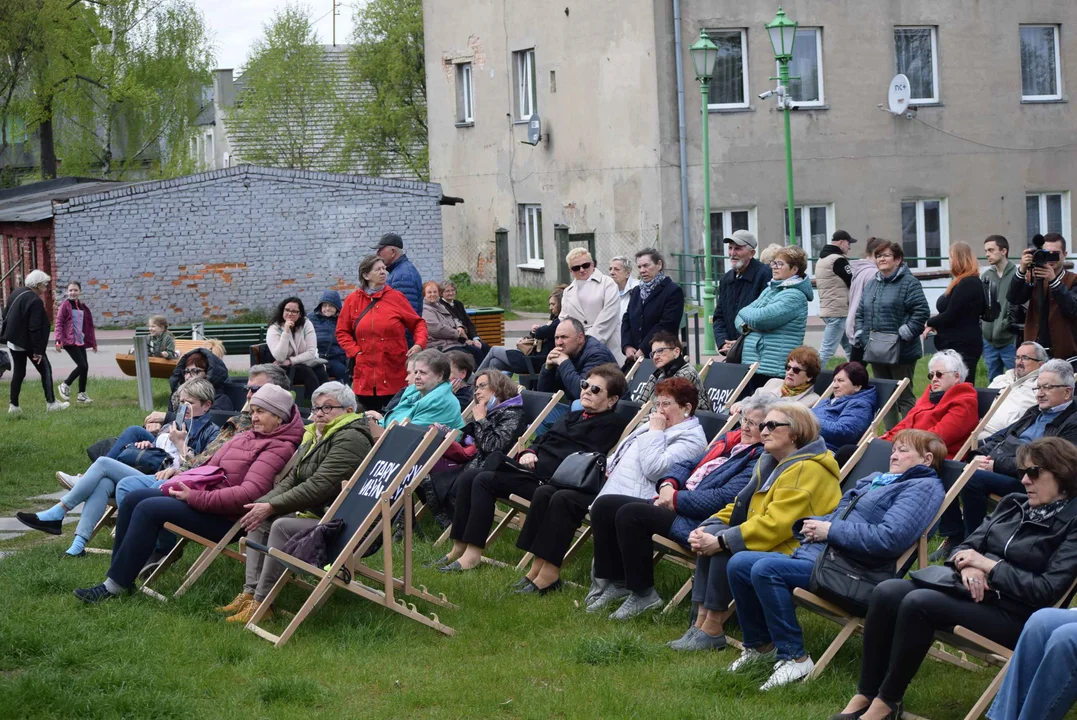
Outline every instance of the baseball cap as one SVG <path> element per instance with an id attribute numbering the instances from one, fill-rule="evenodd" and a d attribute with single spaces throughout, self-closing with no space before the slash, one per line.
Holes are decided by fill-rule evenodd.
<path id="1" fill-rule="evenodd" d="M 849 233 L 843 230 L 838 230 L 833 233 L 831 241 L 832 243 L 840 241 L 847 241 L 850 243 L 855 243 L 858 241 L 852 237 Z"/>
<path id="2" fill-rule="evenodd" d="M 393 247 L 403 249 L 403 244 L 402 239 L 398 234 L 392 233 L 385 233 L 380 239 L 374 249 L 380 249 L 384 247 Z"/>
<path id="3" fill-rule="evenodd" d="M 741 246 L 748 246 L 754 248 L 758 248 L 758 243 L 754 234 L 746 230 L 737 230 L 730 236 L 724 239 L 723 243 L 732 243 Z"/>

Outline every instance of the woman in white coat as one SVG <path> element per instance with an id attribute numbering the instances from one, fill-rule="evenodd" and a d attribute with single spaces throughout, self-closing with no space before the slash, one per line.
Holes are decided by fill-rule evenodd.
<path id="1" fill-rule="evenodd" d="M 302 385 L 306 391 L 305 398 L 311 398 L 314 390 L 329 380 L 325 367 L 326 361 L 319 358 L 317 336 L 313 323 L 306 315 L 304 305 L 298 297 L 289 297 L 281 302 L 267 329 L 266 343 L 276 365 L 283 367 L 289 374 L 293 385 Z"/>
<path id="2" fill-rule="evenodd" d="M 583 323 L 586 335 L 594 337 L 607 346 L 619 364 L 623 364 L 625 359 L 621 347 L 621 329 L 622 315 L 619 289 L 615 281 L 598 270 L 588 250 L 584 248 L 574 248 L 565 257 L 574 280 L 564 291 L 562 298 L 562 309 L 559 320 L 574 318 Z"/>

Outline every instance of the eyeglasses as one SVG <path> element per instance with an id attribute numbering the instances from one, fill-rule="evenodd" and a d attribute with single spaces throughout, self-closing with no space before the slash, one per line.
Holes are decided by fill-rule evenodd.
<path id="1" fill-rule="evenodd" d="M 665 409 L 677 406 L 676 401 L 672 400 L 663 400 L 661 401 L 656 401 L 654 404 L 655 407 L 659 409 Z"/>
<path id="2" fill-rule="evenodd" d="M 772 432 L 780 427 L 791 427 L 791 422 L 782 422 L 768 421 L 758 425 L 760 431 Z"/>
<path id="3" fill-rule="evenodd" d="M 586 380 L 582 380 L 580 386 L 582 391 L 589 390 L 593 394 L 601 394 L 605 390 L 600 386 L 588 383 Z"/>
<path id="4" fill-rule="evenodd" d="M 665 347 L 659 347 L 657 348 L 652 348 L 651 353 L 652 357 L 660 355 L 668 352 L 672 352 L 677 348 Z"/>
<path id="5" fill-rule="evenodd" d="M 297 315 L 301 312 L 297 309 L 284 308 L 283 313 L 286 314 L 293 314 Z"/>
<path id="6" fill-rule="evenodd" d="M 203 374 L 207 371 L 199 367 L 186 367 L 183 372 L 184 375 L 199 374 Z"/>
<path id="7" fill-rule="evenodd" d="M 573 272 L 578 272 L 589 269 L 594 266 L 592 262 L 587 262 L 580 265 L 569 266 Z"/>
<path id="8" fill-rule="evenodd" d="M 1053 384 L 1041 385 L 1037 384 L 1035 388 L 1037 392 L 1046 392 L 1051 389 L 1062 388 L 1067 388 L 1071 386 L 1064 384 Z"/>
<path id="9" fill-rule="evenodd" d="M 1015 355 L 1015 361 L 1030 362 L 1039 362 L 1038 358 L 1032 356 L 1020 355 Z"/>
<path id="10" fill-rule="evenodd" d="M 770 268 L 780 269 L 786 267 L 786 263 L 779 260 L 775 260 L 770 263 Z"/>
<path id="11" fill-rule="evenodd" d="M 1028 476 L 1030 480 L 1038 480 L 1043 469 L 1039 466 L 1030 466 L 1025 468 L 1019 467 L 1017 468 L 1019 476 Z"/>
<path id="12" fill-rule="evenodd" d="M 891 253 L 881 253 L 876 255 L 875 256 L 876 260 L 885 259 L 893 259 L 894 255 Z"/>
<path id="13" fill-rule="evenodd" d="M 937 379 L 941 379 L 943 376 L 955 372 L 953 371 L 934 371 L 926 373 L 929 380 Z"/>
<path id="14" fill-rule="evenodd" d="M 311 407 L 311 413 L 314 414 L 322 413 L 323 412 L 328 413 L 333 410 L 338 409 L 343 409 L 343 406 L 335 405 L 315 405 Z"/>
<path id="15" fill-rule="evenodd" d="M 802 373 L 806 372 L 804 368 L 789 364 L 785 365 L 785 371 L 788 372 L 798 373 Z"/>
<path id="16" fill-rule="evenodd" d="M 489 383 L 476 383 L 475 388 L 477 390 L 485 390 L 489 388 Z"/>
<path id="17" fill-rule="evenodd" d="M 757 428 L 760 427 L 760 423 L 746 418 L 741 421 L 741 425 L 742 429 L 749 429 L 755 427 Z"/>

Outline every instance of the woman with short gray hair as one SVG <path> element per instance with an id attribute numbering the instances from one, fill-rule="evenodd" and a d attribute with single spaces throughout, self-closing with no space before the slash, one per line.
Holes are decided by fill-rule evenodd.
<path id="1" fill-rule="evenodd" d="M 335 381 L 331 381 L 318 386 L 315 390 L 312 396 L 312 405 L 318 405 L 324 401 L 331 400 L 342 406 L 348 412 L 355 412 L 358 406 L 358 402 L 353 390 L 342 383 Z"/>
<path id="2" fill-rule="evenodd" d="M 632 277 L 633 263 L 627 256 L 616 256 L 610 259 L 609 276 L 616 283 L 620 300 L 622 317 L 627 310 L 631 292 L 641 281 Z"/>
<path id="3" fill-rule="evenodd" d="M 13 374 L 10 386 L 9 415 L 21 415 L 19 400 L 22 384 L 25 378 L 27 360 L 31 363 L 40 375 L 47 405 L 47 411 L 63 410 L 69 407 L 69 403 L 57 401 L 54 393 L 52 371 L 46 352 L 48 347 L 50 321 L 42 297 L 47 290 L 51 277 L 44 272 L 36 269 L 26 275 L 23 287 L 16 289 L 12 294 L 4 314 L 3 328 L 0 332 L 0 342 L 6 342 L 12 357 Z"/>

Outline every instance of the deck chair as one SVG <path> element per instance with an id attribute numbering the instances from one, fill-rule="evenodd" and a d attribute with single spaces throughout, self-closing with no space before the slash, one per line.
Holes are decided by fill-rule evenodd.
<path id="1" fill-rule="evenodd" d="M 841 630 L 817 661 L 810 678 L 817 678 L 826 668 L 844 644 L 853 634 L 862 632 L 865 619 L 857 616 L 801 587 L 793 591 L 794 603 L 841 626 Z M 976 469 L 973 463 L 963 464 L 949 460 L 944 462 L 940 476 L 947 491 L 942 504 L 925 531 L 895 562 L 895 577 L 902 577 L 916 560 L 922 568 L 927 565 L 927 539 L 946 508 L 957 499 L 959 493 Z"/>
<path id="2" fill-rule="evenodd" d="M 379 440 L 376 453 L 373 449 L 350 479 L 320 522 L 324 524 L 337 518 L 344 522 L 344 530 L 326 545 L 331 562 L 327 568 L 315 567 L 278 549 L 253 542 L 246 542 L 246 550 L 271 555 L 287 568 L 246 626 L 248 630 L 279 647 L 286 643 L 310 613 L 335 589 L 340 588 L 448 635 L 455 635 L 454 630 L 440 622 L 436 615 L 427 616 L 417 611 L 413 605 L 395 598 L 397 582 L 393 572 L 393 555 L 392 500 L 439 434 L 435 429 L 422 430 L 418 427 L 393 423 Z M 303 605 L 279 637 L 259 626 L 267 610 L 287 584 L 296 580 L 299 574 L 313 576 L 317 581 Z M 353 572 L 366 575 L 355 563 L 355 557 L 364 541 L 370 542 L 368 532 L 376 526 L 380 527 L 382 541 L 383 589 L 373 588 L 359 581 Z"/>
<path id="3" fill-rule="evenodd" d="M 626 383 L 630 383 L 632 379 L 636 374 L 638 369 L 642 363 L 644 359 L 641 355 L 633 364 L 625 374 Z"/>
<path id="4" fill-rule="evenodd" d="M 954 456 L 956 458 L 964 458 L 967 453 L 976 447 L 978 438 L 984 428 L 1006 399 L 1013 388 L 1012 384 L 1001 391 L 988 388 L 976 388 L 977 397 L 979 421 L 968 438 L 962 445 Z"/>
<path id="5" fill-rule="evenodd" d="M 858 444 L 862 444 L 868 439 L 877 435 L 877 427 L 882 422 L 886 415 L 897 401 L 898 398 L 910 384 L 909 378 L 904 378 L 899 382 L 895 380 L 871 378 L 868 382 L 876 389 L 879 409 L 869 426 L 860 440 Z"/>
<path id="6" fill-rule="evenodd" d="M 853 482 L 872 472 L 886 472 L 889 468 L 889 460 L 892 449 L 892 443 L 878 438 L 874 438 L 866 442 L 862 442 L 840 471 L 839 477 L 842 482 L 842 492 L 846 491 L 845 481 L 851 478 Z"/>
<path id="7" fill-rule="evenodd" d="M 698 420 L 708 442 L 712 441 L 717 437 L 721 435 L 729 421 L 730 416 L 703 411 L 696 411 L 695 416 Z"/>
<path id="8" fill-rule="evenodd" d="M 625 400 L 620 400 L 614 410 L 618 415 L 628 418 L 628 423 L 617 442 L 618 445 L 628 437 L 647 416 L 651 409 L 653 404 L 653 399 L 641 404 Z"/>
<path id="9" fill-rule="evenodd" d="M 711 401 L 714 412 L 719 413 L 740 398 L 752 377 L 758 371 L 758 363 L 747 365 L 724 363 L 714 363 L 709 360 L 706 375 L 704 382 L 704 387 Z"/>
<path id="10" fill-rule="evenodd" d="M 462 417 L 465 422 L 468 422 L 473 419 L 473 414 L 475 403 L 474 399 L 462 410 Z"/>
<path id="11" fill-rule="evenodd" d="M 232 550 L 228 546 L 238 540 L 243 531 L 238 520 L 219 541 L 213 541 L 171 523 L 165 523 L 163 529 L 177 535 L 177 542 L 140 588 L 142 592 L 161 601 L 167 601 L 166 597 L 153 589 L 154 583 L 181 555 L 186 542 L 193 542 L 203 547 L 202 552 L 188 570 L 179 588 L 173 593 L 173 598 L 180 598 L 198 580 L 219 555 L 223 555 L 245 563 L 245 558 L 242 553 Z M 300 457 L 300 449 L 297 449 L 285 466 L 273 479 L 274 487 L 293 470 Z"/>
<path id="12" fill-rule="evenodd" d="M 635 397 L 647 383 L 654 372 L 656 368 L 654 362 L 649 358 L 640 358 L 633 367 L 631 377 L 626 376 L 626 395 L 629 399 Z"/>
<path id="13" fill-rule="evenodd" d="M 658 534 L 653 534 L 652 539 L 654 552 L 652 564 L 656 565 L 664 559 L 679 566 L 689 569 L 690 573 L 687 579 L 676 593 L 662 609 L 661 614 L 667 614 L 677 607 L 691 592 L 693 585 L 696 556 L 676 542 Z"/>
<path id="14" fill-rule="evenodd" d="M 823 370 L 816 378 L 813 390 L 819 397 L 812 407 L 818 406 L 830 397 L 833 392 L 832 382 L 835 372 Z"/>

